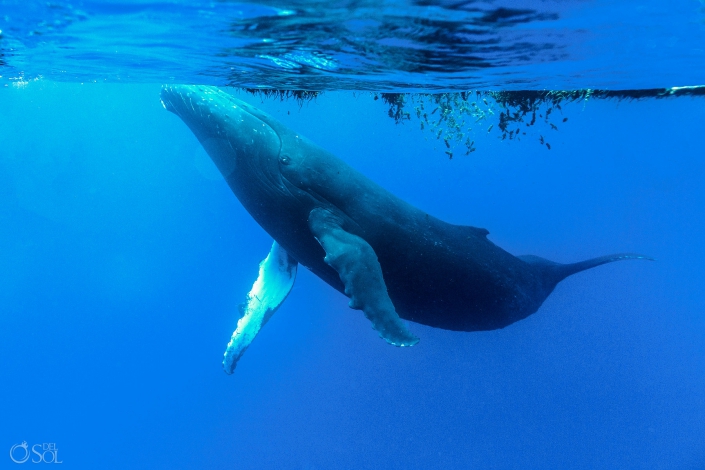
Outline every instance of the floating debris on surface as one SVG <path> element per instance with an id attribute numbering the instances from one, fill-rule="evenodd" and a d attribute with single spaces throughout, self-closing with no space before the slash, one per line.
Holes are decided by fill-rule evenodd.
<path id="1" fill-rule="evenodd" d="M 495 108 L 487 99 L 477 94 L 478 99 L 474 101 L 469 100 L 475 96 L 475 92 L 462 92 L 458 93 L 424 94 L 400 94 L 386 93 L 374 94 L 374 100 L 381 99 L 389 106 L 388 114 L 397 124 L 414 119 L 418 120 L 420 129 L 430 131 L 436 139 L 443 140 L 446 149 L 445 153 L 451 160 L 454 156 L 452 149 L 457 145 L 465 145 L 465 156 L 475 151 L 474 142 L 469 136 L 475 124 L 480 126 L 482 122 L 495 114 Z M 413 112 L 405 111 L 405 106 L 413 106 Z M 492 130 L 493 125 L 489 125 L 487 132 Z"/>
<path id="2" fill-rule="evenodd" d="M 509 96 L 494 92 L 473 91 L 469 92 L 430 94 L 383 94 L 375 95 L 375 99 L 381 98 L 389 107 L 388 114 L 397 124 L 416 119 L 419 123 L 420 130 L 429 130 L 435 138 L 444 142 L 446 149 L 445 153 L 452 159 L 453 154 L 452 150 L 457 146 L 464 146 L 464 154 L 468 155 L 476 151 L 475 142 L 471 137 L 479 130 L 489 134 L 494 130 L 499 134 L 500 140 L 519 140 L 527 133 L 520 127 L 521 122 L 532 127 L 536 122 L 536 114 L 544 102 L 518 103 Z M 553 107 L 549 107 L 545 112 L 546 118 L 542 118 L 547 124 Z M 412 107 L 412 112 L 404 111 L 407 106 Z M 530 112 L 532 118 L 526 120 Z"/>
<path id="3" fill-rule="evenodd" d="M 445 154 L 451 159 L 455 156 L 454 149 L 459 146 L 464 148 L 464 154 L 469 155 L 476 151 L 475 142 L 472 138 L 478 130 L 487 134 L 498 133 L 498 140 L 520 140 L 527 135 L 527 129 L 538 124 L 544 126 L 547 132 L 560 130 L 556 123 L 568 123 L 568 117 L 563 117 L 563 104 L 594 99 L 636 100 L 651 98 L 655 99 L 688 96 L 705 96 L 705 85 L 667 88 L 632 90 L 598 90 L 590 89 L 568 90 L 478 91 L 438 93 L 372 93 L 373 100 L 380 100 L 388 106 L 386 114 L 398 124 L 418 120 L 420 130 L 429 132 L 438 140 L 443 140 Z M 282 101 L 294 98 L 300 106 L 315 99 L 323 93 L 318 91 L 245 88 L 245 92 L 264 98 L 277 98 Z M 551 151 L 551 146 L 544 133 L 539 135 L 539 143 Z"/>
<path id="4" fill-rule="evenodd" d="M 290 99 L 294 99 L 300 106 L 315 99 L 323 93 L 319 91 L 303 90 L 285 90 L 261 88 L 242 88 L 246 93 L 263 98 L 274 98 L 283 101 Z"/>
<path id="5" fill-rule="evenodd" d="M 447 149 L 445 153 L 451 158 L 453 145 L 464 145 L 466 156 L 477 150 L 469 136 L 478 130 L 485 130 L 489 135 L 495 128 L 500 140 L 518 140 L 527 135 L 526 129 L 540 123 L 555 131 L 560 130 L 555 122 L 567 123 L 569 118 L 555 115 L 563 112 L 562 104 L 593 99 L 636 100 L 650 98 L 663 98 L 683 96 L 705 96 L 705 86 L 690 86 L 655 89 L 629 90 L 599 90 L 587 89 L 562 91 L 550 90 L 536 91 L 532 90 L 516 91 L 476 91 L 430 94 L 417 93 L 403 94 L 386 93 L 374 94 L 374 100 L 381 98 L 389 107 L 388 114 L 397 124 L 417 118 L 421 130 L 429 130 L 438 140 L 442 139 Z M 551 144 L 541 134 L 539 141 L 550 151 Z M 404 111 L 406 106 L 413 106 L 413 112 Z"/>
<path id="6" fill-rule="evenodd" d="M 384 93 L 378 94 L 374 93 L 374 100 L 382 99 L 383 102 L 389 106 L 388 115 L 389 117 L 394 119 L 396 123 L 411 119 L 410 113 L 404 110 L 406 102 L 406 97 L 410 95 L 399 93 Z"/>

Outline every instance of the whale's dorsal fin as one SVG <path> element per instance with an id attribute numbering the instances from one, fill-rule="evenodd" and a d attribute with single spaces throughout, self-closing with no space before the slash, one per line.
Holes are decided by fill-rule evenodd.
<path id="1" fill-rule="evenodd" d="M 244 353 L 260 330 L 286 298 L 293 286 L 297 270 L 297 263 L 275 240 L 268 256 L 260 264 L 258 277 L 247 296 L 247 300 L 240 308 L 240 318 L 225 351 L 223 362 L 223 367 L 226 373 L 232 374 L 239 359 Z"/>
<path id="2" fill-rule="evenodd" d="M 483 238 L 490 234 L 488 230 L 484 228 L 480 228 L 472 226 L 458 226 L 461 227 L 466 233 L 474 235 Z"/>
<path id="3" fill-rule="evenodd" d="M 374 329 L 378 331 L 379 335 L 389 343 L 396 346 L 412 346 L 418 342 L 418 338 L 409 331 L 399 317 L 389 297 L 379 261 L 372 247 L 362 238 L 346 231 L 341 227 L 339 219 L 328 210 L 318 208 L 311 211 L 308 221 L 310 229 L 326 253 L 325 262 L 337 271 L 345 287 L 345 293 L 350 299 L 349 306 L 354 309 L 362 310 L 364 314 L 372 323 Z"/>

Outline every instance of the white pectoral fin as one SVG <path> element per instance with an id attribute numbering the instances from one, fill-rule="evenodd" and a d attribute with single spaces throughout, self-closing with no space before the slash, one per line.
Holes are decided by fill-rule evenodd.
<path id="1" fill-rule="evenodd" d="M 258 277 L 247 295 L 247 299 L 242 309 L 242 316 L 239 320 L 224 354 L 223 367 L 226 373 L 232 374 L 238 361 L 260 330 L 286 298 L 293 286 L 297 270 L 297 263 L 275 240 L 268 256 L 260 263 Z"/>

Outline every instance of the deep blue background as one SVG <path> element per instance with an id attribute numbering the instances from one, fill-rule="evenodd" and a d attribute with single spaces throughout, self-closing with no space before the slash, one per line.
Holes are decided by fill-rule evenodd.
<path id="1" fill-rule="evenodd" d="M 292 293 L 241 360 L 234 376 L 224 375 L 219 361 L 236 322 L 236 308 L 250 287 L 272 241 L 240 206 L 184 124 L 160 106 L 157 86 L 55 84 L 41 81 L 0 91 L 0 464 L 15 469 L 7 454 L 12 444 L 54 442 L 66 468 L 235 468 L 239 469 L 420 468 L 626 468 L 705 469 L 705 274 L 705 199 L 702 136 L 705 101 L 686 99 L 623 103 L 590 101 L 563 108 L 570 121 L 550 133 L 551 152 L 533 139 L 511 143 L 480 133 L 473 156 L 445 159 L 443 146 L 411 125 L 397 126 L 368 95 L 329 94 L 300 109 L 296 103 L 264 102 L 262 107 L 408 201 L 449 222 L 489 228 L 491 240 L 514 254 L 530 253 L 565 262 L 626 250 L 657 257 L 657 262 L 620 262 L 577 275 L 562 282 L 536 314 L 501 331 L 459 334 L 410 324 L 422 342 L 410 349 L 394 349 L 378 338 L 360 312 L 347 309 L 347 300 L 302 268 Z"/>

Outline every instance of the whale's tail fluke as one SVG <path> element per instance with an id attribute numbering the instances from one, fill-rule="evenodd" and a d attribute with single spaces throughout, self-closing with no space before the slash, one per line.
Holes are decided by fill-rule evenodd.
<path id="1" fill-rule="evenodd" d="M 595 258 L 575 263 L 565 264 L 557 263 L 537 256 L 531 255 L 519 256 L 520 259 L 530 264 L 543 267 L 545 274 L 549 280 L 549 284 L 552 284 L 551 289 L 559 282 L 568 277 L 579 272 L 593 268 L 598 266 L 616 261 L 627 260 L 645 260 L 654 261 L 654 258 L 639 254 L 633 253 L 619 253 Z"/>
<path id="2" fill-rule="evenodd" d="M 605 264 L 616 261 L 627 260 L 645 260 L 654 261 L 654 258 L 639 254 L 631 253 L 619 253 L 595 258 L 575 263 L 567 264 L 557 264 L 555 268 L 558 276 L 558 282 L 573 274 Z"/>

